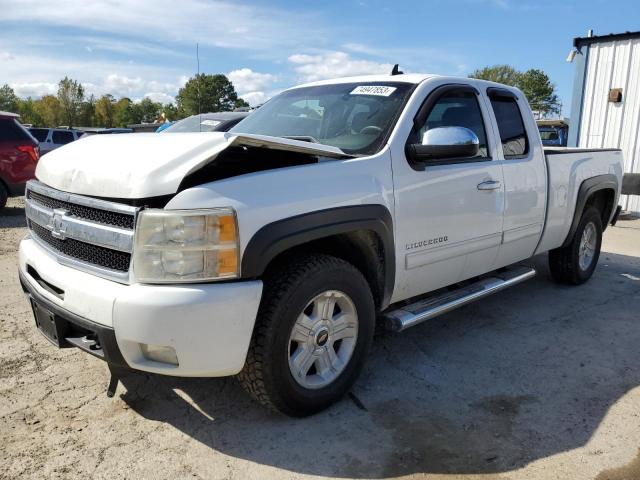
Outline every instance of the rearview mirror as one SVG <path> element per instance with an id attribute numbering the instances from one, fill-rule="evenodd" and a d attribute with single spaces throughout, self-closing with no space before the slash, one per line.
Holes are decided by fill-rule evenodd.
<path id="1" fill-rule="evenodd" d="M 407 154 L 410 159 L 415 162 L 428 163 L 438 163 L 443 160 L 450 159 L 471 158 L 477 156 L 479 149 L 479 139 L 473 131 L 463 127 L 449 126 L 434 128 L 426 131 L 423 136 L 421 144 L 409 144 L 407 147 Z"/>

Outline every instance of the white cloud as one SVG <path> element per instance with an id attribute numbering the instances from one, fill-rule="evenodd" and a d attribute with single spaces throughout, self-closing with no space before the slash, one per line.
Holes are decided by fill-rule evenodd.
<path id="1" fill-rule="evenodd" d="M 144 89 L 146 82 L 140 77 L 131 77 L 115 74 L 111 74 L 106 77 L 101 87 L 106 91 L 118 96 L 129 96 Z"/>
<path id="2" fill-rule="evenodd" d="M 253 107 L 259 105 L 263 103 L 273 96 L 262 91 L 256 91 L 252 92 L 248 92 L 238 96 L 240 96 L 243 99 Z"/>
<path id="3" fill-rule="evenodd" d="M 117 97 L 128 97 L 133 99 L 137 99 L 143 97 L 148 97 L 155 101 L 165 103 L 175 103 L 175 96 L 180 88 L 186 81 L 185 77 L 179 77 L 175 83 L 166 82 L 162 82 L 155 80 L 147 80 L 139 76 L 135 77 L 131 77 L 115 74 L 108 74 L 100 84 L 87 83 L 83 84 L 88 93 L 92 93 L 97 96 L 109 93 Z"/>
<path id="4" fill-rule="evenodd" d="M 256 72 L 246 67 L 229 72 L 226 76 L 233 84 L 238 96 L 242 98 L 252 106 L 260 105 L 277 93 L 277 91 L 270 91 L 272 86 L 277 80 L 276 75 L 265 73 Z"/>
<path id="5" fill-rule="evenodd" d="M 260 91 L 272 84 L 277 79 L 273 74 L 255 72 L 248 68 L 241 68 L 243 69 L 234 70 L 228 73 L 227 76 L 234 86 L 237 92 L 242 93 Z"/>
<path id="6" fill-rule="evenodd" d="M 153 66 L 95 59 L 86 60 L 71 58 L 57 58 L 35 54 L 24 53 L 12 55 L 12 61 L 0 61 L 0 72 L 20 97 L 40 97 L 47 94 L 56 94 L 59 80 L 66 75 L 81 82 L 85 88 L 86 93 L 98 96 L 109 93 L 117 97 L 141 98 L 148 94 L 154 94 L 158 99 L 162 94 L 173 98 L 188 79 L 182 73 L 164 65 Z M 162 96 L 163 100 L 169 98 Z"/>
<path id="7" fill-rule="evenodd" d="M 41 97 L 45 95 L 57 93 L 57 84 L 44 82 L 32 82 L 30 83 L 10 83 L 11 88 L 12 88 L 17 96 L 22 97 Z"/>
<path id="8" fill-rule="evenodd" d="M 144 95 L 144 97 L 148 98 L 155 102 L 159 102 L 163 104 L 172 103 L 176 102 L 174 97 L 163 92 L 149 92 Z"/>
<path id="9" fill-rule="evenodd" d="M 45 25 L 71 27 L 97 32 L 103 32 L 148 40 L 150 35 L 169 43 L 177 42 L 184 45 L 193 45 L 197 42 L 204 45 L 232 48 L 249 48 L 255 50 L 266 50 L 298 43 L 302 37 L 310 44 L 321 42 L 327 37 L 320 27 L 321 22 L 317 15 L 306 13 L 293 13 L 280 8 L 251 5 L 225 0 L 181 0 L 178 5 L 174 0 L 143 0 L 132 2 L 128 0 L 105 0 L 98 2 L 87 2 L 83 0 L 58 0 L 54 9 L 49 3 L 38 0 L 22 0 L 11 3 L 11 7 L 3 9 L 2 20 L 6 22 L 27 22 L 31 25 Z"/>
<path id="10" fill-rule="evenodd" d="M 372 74 L 387 73 L 391 71 L 393 65 L 389 63 L 379 63 L 374 61 L 352 58 L 350 54 L 338 51 L 315 55 L 301 54 L 295 54 L 288 57 L 289 62 L 294 65 L 294 69 L 303 81 L 314 81 L 331 78 Z"/>

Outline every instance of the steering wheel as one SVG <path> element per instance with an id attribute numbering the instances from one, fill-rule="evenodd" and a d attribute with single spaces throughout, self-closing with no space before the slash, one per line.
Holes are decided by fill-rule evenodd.
<path id="1" fill-rule="evenodd" d="M 375 134 L 380 133 L 384 130 L 381 127 L 373 125 L 371 125 L 365 127 L 361 129 L 359 133 L 362 134 Z"/>

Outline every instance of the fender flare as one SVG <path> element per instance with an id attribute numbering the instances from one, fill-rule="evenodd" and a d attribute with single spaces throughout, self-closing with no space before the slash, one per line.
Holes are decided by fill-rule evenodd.
<path id="1" fill-rule="evenodd" d="M 589 178 L 583 181 L 579 188 L 573 219 L 568 233 L 561 247 L 566 247 L 572 240 L 584 211 L 585 206 L 589 197 L 598 191 L 609 189 L 614 191 L 614 202 L 618 195 L 619 185 L 618 178 L 613 174 L 604 174 Z M 603 226 L 603 230 L 606 229 L 606 225 L 616 207 L 612 204 L 612 209 L 607 218 L 607 220 Z"/>
<path id="2" fill-rule="evenodd" d="M 249 241 L 242 256 L 241 265 L 241 278 L 255 278 L 262 275 L 271 261 L 278 255 L 294 247 L 329 236 L 360 231 L 372 231 L 380 238 L 384 251 L 384 280 L 382 302 L 383 308 L 388 306 L 394 288 L 395 276 L 395 253 L 392 218 L 390 212 L 385 206 L 377 204 L 367 204 L 332 208 L 303 214 L 272 222 L 259 229 Z"/>

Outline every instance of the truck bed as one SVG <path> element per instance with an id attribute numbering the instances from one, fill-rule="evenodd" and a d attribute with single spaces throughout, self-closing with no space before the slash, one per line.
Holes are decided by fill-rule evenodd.
<path id="1" fill-rule="evenodd" d="M 563 244 L 571 227 L 576 206 L 580 187 L 585 180 L 593 177 L 612 174 L 617 177 L 619 186 L 623 175 L 621 158 L 622 154 L 621 149 L 592 149 L 557 147 L 546 147 L 544 151 L 547 170 L 547 208 L 545 228 L 536 252 L 541 253 L 558 247 Z"/>

